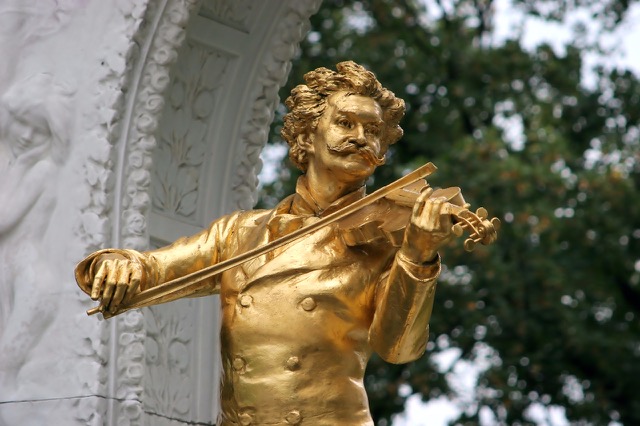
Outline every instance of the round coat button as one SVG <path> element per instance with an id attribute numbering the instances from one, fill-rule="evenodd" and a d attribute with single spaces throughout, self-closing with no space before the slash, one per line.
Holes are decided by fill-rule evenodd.
<path id="1" fill-rule="evenodd" d="M 242 295 L 239 300 L 241 306 L 245 307 L 249 307 L 252 303 L 253 299 L 252 296 L 248 295 Z"/>
<path id="2" fill-rule="evenodd" d="M 238 419 L 241 425 L 246 426 L 247 426 L 251 425 L 252 421 L 252 416 L 248 413 L 241 413 L 238 417 Z"/>
<path id="3" fill-rule="evenodd" d="M 317 304 L 313 298 L 312 297 L 308 297 L 304 299 L 303 299 L 301 303 L 302 308 L 306 311 L 311 311 L 316 308 Z"/>
<path id="4" fill-rule="evenodd" d="M 242 357 L 235 357 L 232 363 L 233 368 L 235 371 L 239 371 L 243 369 L 244 368 L 246 364 Z"/>
<path id="5" fill-rule="evenodd" d="M 296 370 L 300 368 L 300 362 L 298 357 L 297 356 L 293 356 L 289 358 L 286 363 L 287 368 L 292 371 Z"/>
<path id="6" fill-rule="evenodd" d="M 302 418 L 300 412 L 296 410 L 292 410 L 292 411 L 288 413 L 285 417 L 285 421 L 286 420 L 288 424 L 290 424 L 294 425 L 299 424 Z"/>

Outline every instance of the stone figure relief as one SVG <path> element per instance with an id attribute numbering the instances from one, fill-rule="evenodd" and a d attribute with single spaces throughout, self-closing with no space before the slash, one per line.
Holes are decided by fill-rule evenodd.
<path id="1" fill-rule="evenodd" d="M 162 99 L 169 68 L 164 53 L 173 53 L 182 42 L 183 29 L 189 15 L 197 10 L 203 2 L 199 0 L 171 0 L 159 2 L 144 0 L 120 0 L 102 9 L 113 13 L 107 17 L 113 32 L 105 33 L 104 44 L 94 50 L 108 53 L 100 71 L 92 69 L 90 80 L 99 80 L 82 97 L 90 105 L 83 109 L 82 123 L 74 131 L 73 143 L 79 142 L 96 148 L 86 160 L 96 171 L 90 170 L 81 184 L 91 189 L 90 200 L 81 199 L 87 206 L 81 205 L 83 227 L 90 221 L 93 226 L 72 236 L 87 246 L 103 246 L 111 235 L 111 224 L 108 219 L 112 206 L 109 198 L 113 193 L 113 144 L 123 117 L 132 119 L 132 137 L 127 139 L 125 175 L 125 226 L 117 228 L 129 246 L 131 241 L 138 247 L 145 243 L 146 224 L 142 219 L 150 203 L 145 179 L 136 179 L 151 169 L 149 156 L 154 144 L 155 126 L 149 123 L 158 116 L 156 99 Z M 107 409 L 104 393 L 112 378 L 111 372 L 77 371 L 78 376 L 84 378 L 83 389 L 91 388 L 93 394 L 97 395 L 99 408 L 90 412 L 89 407 L 95 407 L 95 399 L 81 399 L 73 414 L 84 423 L 102 424 L 101 419 L 111 419 L 115 424 L 136 423 L 149 413 L 141 412 L 142 374 L 144 353 L 137 350 L 146 338 L 142 315 L 131 312 L 121 317 L 117 329 L 119 336 L 115 352 L 109 352 L 107 326 L 85 327 L 101 330 L 82 344 L 88 345 L 86 349 L 101 367 L 117 365 L 115 394 L 123 398 Z M 86 19 L 79 10 L 86 4 L 101 4 L 85 0 L 1 0 L 0 5 L 0 51 L 4 54 L 0 66 L 0 108 L 3 104 L 2 95 L 15 80 L 30 74 L 50 54 L 44 46 L 48 39 L 63 33 Z M 320 0 L 292 1 L 277 37 L 298 41 L 304 36 L 308 15 L 319 6 Z M 46 190 L 39 192 L 34 189 L 36 200 L 33 206 L 26 208 L 25 218 L 17 218 L 14 227 L 19 226 L 23 233 L 41 238 L 37 232 L 26 232 L 31 221 L 51 235 L 56 227 L 56 218 L 36 220 L 44 209 Z M 8 175 L 17 176 L 16 159 L 4 134 L 8 127 L 3 118 L 0 123 L 0 189 L 14 188 L 4 182 Z M 252 2 L 244 0 L 237 2 L 224 0 L 232 9 L 235 21 L 245 26 L 253 22 L 236 4 L 255 10 Z M 131 112 L 123 102 L 122 88 L 130 89 L 129 81 L 140 81 L 144 93 L 127 92 L 135 96 L 136 102 Z M 54 324 L 43 329 L 42 336 L 31 347 L 38 346 L 37 355 L 43 353 L 42 348 L 56 338 L 52 333 L 62 321 L 58 316 Z M 10 307 L 0 311 L 0 339 L 5 331 L 6 317 L 15 306 L 5 297 L 4 278 L 0 274 L 0 298 Z M 277 71 L 270 65 L 268 73 L 286 76 L 290 57 L 278 52 Z M 51 180 L 61 171 L 58 186 L 67 178 L 70 165 L 53 162 Z M 0 256 L 9 251 L 6 247 L 18 240 L 13 230 L 9 235 L 0 232 Z M 158 28 L 141 24 L 145 17 L 157 16 L 162 16 Z M 137 76 L 133 65 L 137 60 L 138 54 L 146 64 Z M 149 56 L 137 49 L 149 40 L 153 40 Z M 254 183 L 255 177 L 251 167 L 246 175 L 238 173 L 239 177 Z M 70 70 L 83 82 L 84 70 Z M 3 401 L 9 398 L 0 381 L 0 393 Z M 170 353 L 179 353 L 179 345 L 169 344 Z M 39 165 L 44 160 L 33 153 L 34 164 Z M 4 424 L 3 412 L 0 406 L 0 425 Z M 1 196 L 0 202 L 4 203 L 10 196 Z M 30 265 L 39 268 L 40 259 Z M 132 209 L 143 214 L 128 214 Z M 136 191 L 133 196 L 129 190 L 135 186 Z M 268 57 L 274 56 L 270 47 Z M 24 375 L 22 367 L 18 380 Z M 62 203 L 57 201 L 57 212 Z M 50 419 L 38 423 L 48 424 Z"/>
<path id="2" fill-rule="evenodd" d="M 57 308 L 53 294 L 59 286 L 56 278 L 62 275 L 56 270 L 55 261 L 41 240 L 50 224 L 50 217 L 56 202 L 57 175 L 67 158 L 71 126 L 71 103 L 74 92 L 66 85 L 55 81 L 52 75 L 40 72 L 13 84 L 0 99 L 0 142 L 2 149 L 0 180 L 0 297 L 0 384 L 5 401 L 16 398 L 27 388 L 37 386 L 37 377 L 42 371 L 31 371 L 27 364 L 38 351 L 37 347 L 56 316 Z"/>
<path id="3" fill-rule="evenodd" d="M 1 0 L 0 5 L 0 51 L 4 57 L 0 64 L 0 92 L 4 91 L 6 82 L 13 80 L 21 58 L 25 56 L 23 50 L 29 45 L 59 31 L 68 24 L 72 16 L 73 11 L 87 4 L 88 0 Z"/>

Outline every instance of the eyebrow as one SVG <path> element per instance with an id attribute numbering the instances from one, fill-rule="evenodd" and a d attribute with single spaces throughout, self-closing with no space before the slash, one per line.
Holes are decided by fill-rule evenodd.
<path id="1" fill-rule="evenodd" d="M 360 118 L 364 118 L 371 123 L 380 124 L 380 125 L 384 124 L 384 120 L 380 119 L 376 114 L 371 114 L 363 112 L 359 110 L 353 110 L 349 108 L 339 109 L 338 108 L 336 116 L 347 116 L 350 118 L 354 116 Z"/>

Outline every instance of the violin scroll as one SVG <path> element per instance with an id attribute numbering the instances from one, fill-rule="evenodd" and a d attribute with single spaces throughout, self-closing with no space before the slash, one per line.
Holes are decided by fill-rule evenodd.
<path id="1" fill-rule="evenodd" d="M 465 250 L 470 252 L 474 250 L 478 242 L 484 245 L 490 244 L 496 241 L 497 237 L 497 232 L 500 228 L 501 223 L 499 219 L 495 217 L 487 220 L 488 214 L 485 208 L 481 207 L 474 213 L 466 209 L 454 215 L 457 221 L 452 228 L 452 232 L 459 237 L 466 231 L 470 234 L 464 243 Z"/>

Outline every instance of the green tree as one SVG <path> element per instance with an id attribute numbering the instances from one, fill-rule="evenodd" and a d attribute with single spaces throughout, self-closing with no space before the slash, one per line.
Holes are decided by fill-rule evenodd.
<path id="1" fill-rule="evenodd" d="M 460 186 L 471 205 L 482 205 L 504 222 L 497 243 L 466 254 L 457 240 L 444 254 L 445 268 L 438 287 L 427 355 L 412 364 L 396 366 L 373 359 L 365 380 L 376 424 L 388 424 L 392 414 L 402 411 L 408 389 L 428 399 L 451 393 L 445 374 L 431 362 L 433 355 L 452 347 L 459 349 L 462 359 L 473 360 L 487 348 L 495 352 L 491 365 L 479 378 L 475 400 L 466 407 L 457 424 L 478 424 L 480 408 L 487 407 L 502 424 L 531 424 L 524 411 L 533 404 L 563 406 L 569 420 L 605 424 L 614 419 L 626 425 L 640 424 L 640 403 L 636 383 L 640 370 L 640 83 L 631 72 L 597 68 L 592 89 L 581 82 L 582 55 L 599 50 L 598 44 L 589 41 L 584 27 L 576 27 L 574 40 L 561 55 L 545 44 L 530 52 L 522 48 L 519 36 L 502 43 L 492 43 L 493 0 L 452 0 L 444 5 L 438 0 L 428 3 L 408 0 L 326 1 L 312 20 L 312 28 L 293 67 L 288 86 L 280 92 L 283 99 L 308 70 L 352 59 L 374 71 L 382 83 L 406 100 L 405 137 L 389 152 L 387 166 L 380 168 L 371 182 L 375 188 L 430 160 L 440 168 L 430 181 L 433 186 Z M 631 2 L 578 0 L 514 1 L 521 12 L 547 20 L 561 20 L 577 6 L 594 9 L 592 20 L 608 31 L 619 25 Z M 294 190 L 296 172 L 286 168 L 278 183 L 265 186 L 262 203 L 268 205 Z M 273 128 L 273 143 L 279 143 L 282 107 Z"/>

